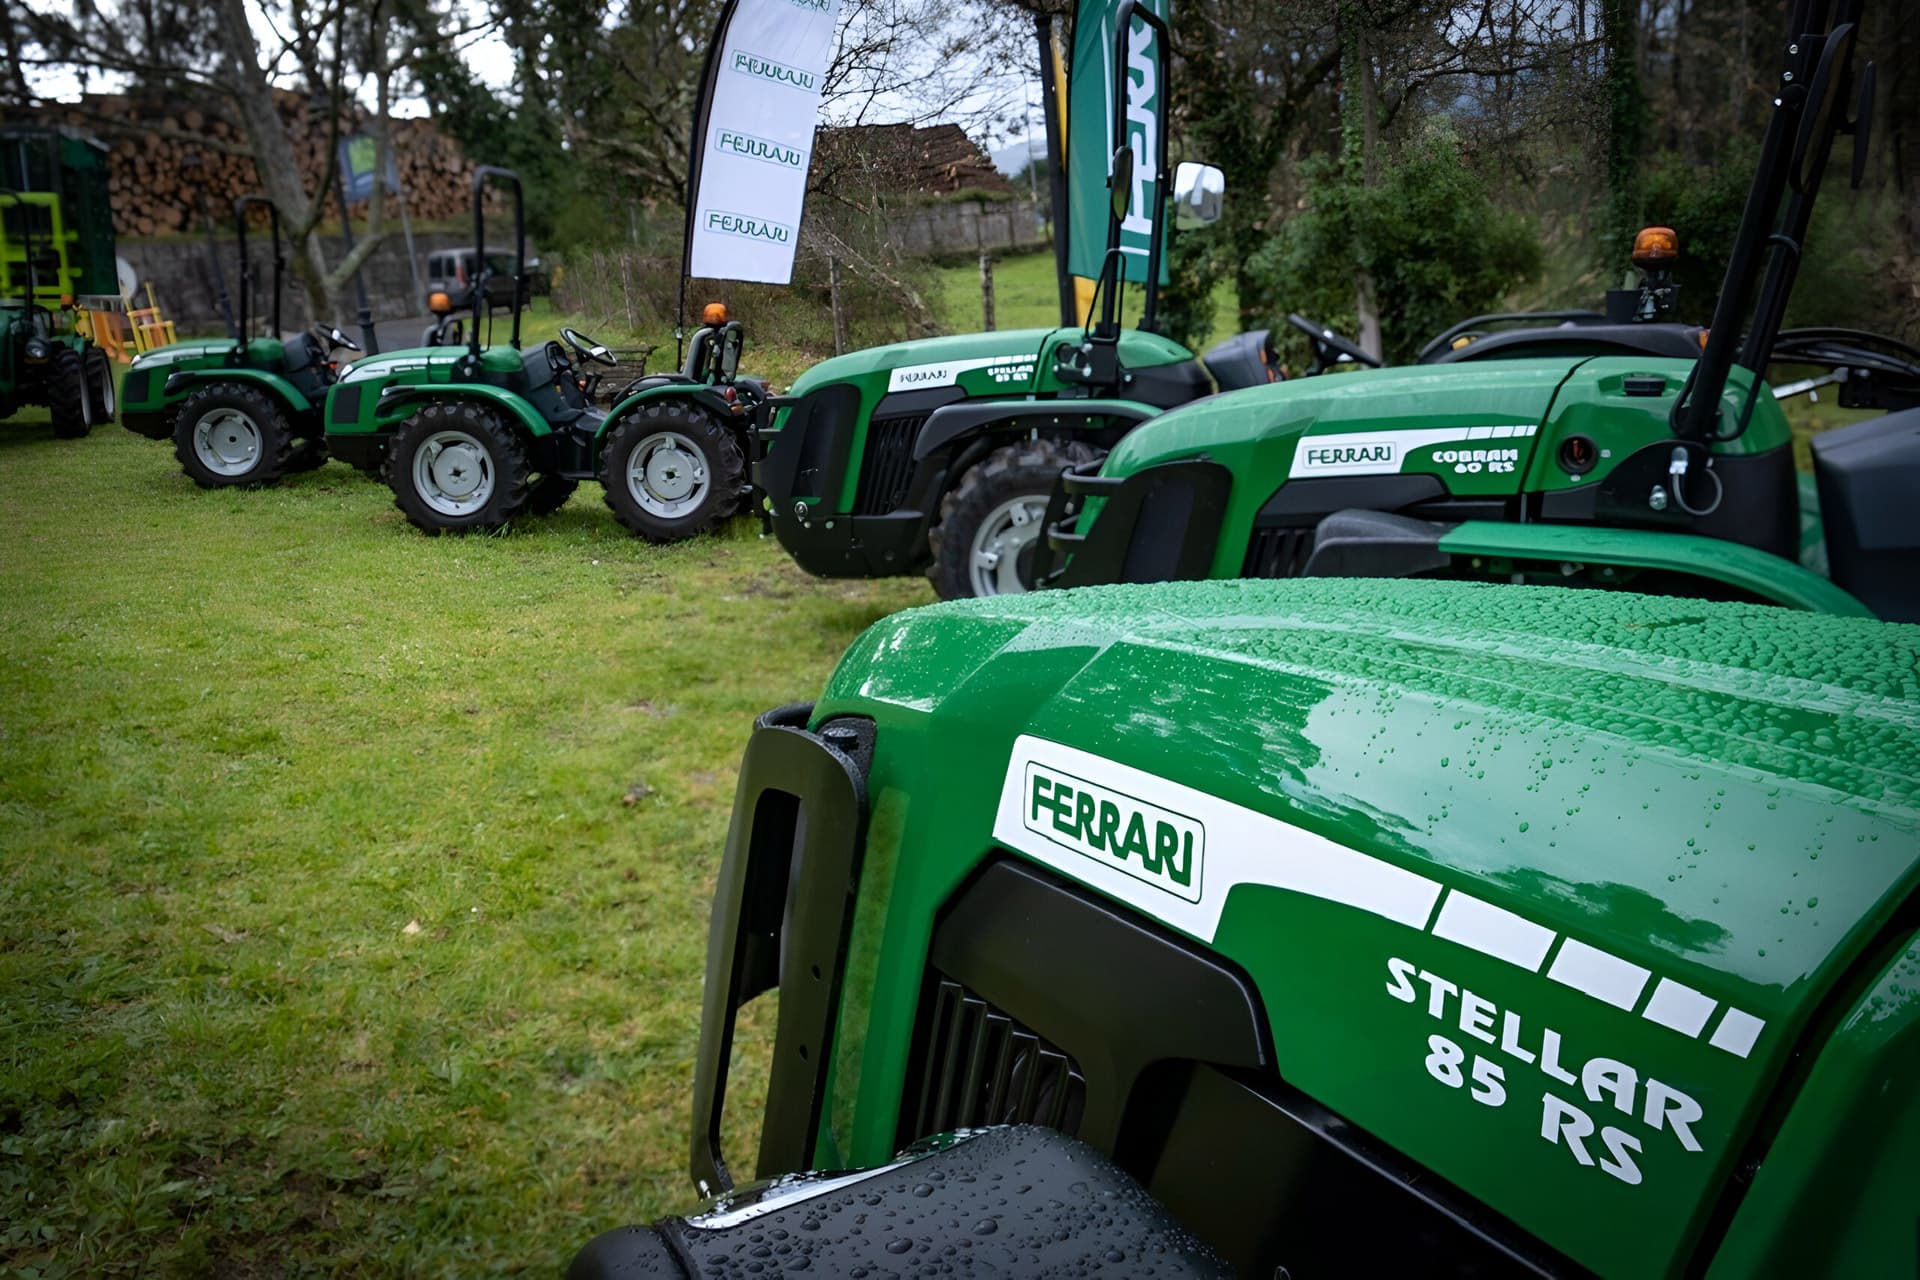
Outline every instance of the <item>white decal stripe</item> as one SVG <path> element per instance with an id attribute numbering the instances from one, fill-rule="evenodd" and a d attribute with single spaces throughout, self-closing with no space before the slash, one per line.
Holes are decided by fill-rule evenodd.
<path id="1" fill-rule="evenodd" d="M 1340 903 L 1396 922 L 1431 934 L 1538 974 L 1559 934 L 1518 914 L 1458 890 L 1444 891 L 1439 883 L 1280 820 L 1195 789 L 1075 748 L 1023 734 L 1015 743 L 994 822 L 993 839 L 1203 941 L 1213 941 L 1226 900 L 1236 884 L 1264 885 Z M 1029 766 L 1036 764 L 1059 774 L 1073 775 L 1204 826 L 1203 892 L 1191 903 L 1150 879 L 1142 879 L 1028 828 L 1025 812 Z M 1648 969 L 1566 935 L 1546 977 L 1630 1013 L 1654 976 Z M 1662 977 L 1640 1017 L 1697 1039 L 1718 1003 L 1690 986 Z M 1729 1006 L 1707 1043 L 1738 1057 L 1747 1058 L 1767 1024 L 1763 1019 Z"/>
<path id="2" fill-rule="evenodd" d="M 1547 973 L 1549 978 L 1625 1010 L 1631 1010 L 1651 976 L 1650 970 L 1567 936 Z"/>
<path id="3" fill-rule="evenodd" d="M 1446 896 L 1432 930 L 1434 935 L 1454 941 L 1532 972 L 1538 972 L 1556 936 L 1554 932 L 1512 912 L 1454 889 Z"/>
<path id="4" fill-rule="evenodd" d="M 1764 1021 L 1737 1008 L 1728 1007 L 1708 1042 L 1716 1047 L 1743 1059 L 1747 1057 L 1765 1025 Z"/>
<path id="5" fill-rule="evenodd" d="M 888 388 L 889 392 L 952 385 L 963 372 L 995 366 L 1014 365 L 1028 366 L 1028 376 L 1037 360 L 1037 355 L 1013 353 L 987 357 L 935 362 L 896 368 L 890 372 Z"/>
<path id="6" fill-rule="evenodd" d="M 1263 814 L 1154 775 L 1069 747 L 1024 735 L 1016 741 L 994 826 L 994 839 L 1204 941 L 1213 941 L 1222 909 L 1234 885 L 1266 885 L 1345 904 L 1417 929 L 1423 928 L 1441 891 L 1438 883 Z M 1200 901 L 1189 904 L 1161 887 L 1134 878 L 1033 833 L 1024 822 L 1027 765 L 1036 762 L 1051 770 L 1096 780 L 1100 785 L 1192 819 L 1205 827 L 1205 892 Z"/>
<path id="7" fill-rule="evenodd" d="M 1690 987 L 1663 977 L 1657 985 L 1643 1013 L 1644 1018 L 1696 1039 L 1717 1005 L 1715 1001 Z"/>

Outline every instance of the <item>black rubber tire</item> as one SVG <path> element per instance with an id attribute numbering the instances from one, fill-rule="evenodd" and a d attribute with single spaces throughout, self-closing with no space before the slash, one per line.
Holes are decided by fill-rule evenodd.
<path id="1" fill-rule="evenodd" d="M 90 431 L 91 423 L 87 408 L 85 361 L 80 350 L 56 341 L 48 359 L 46 381 L 53 435 L 61 439 L 84 438 Z"/>
<path id="2" fill-rule="evenodd" d="M 740 509 L 747 468 L 745 455 L 731 427 L 704 409 L 681 400 L 658 400 L 642 404 L 623 416 L 605 435 L 598 474 L 605 491 L 605 501 L 625 528 L 655 544 L 673 543 L 718 530 Z M 625 480 L 628 461 L 633 449 L 647 438 L 660 431 L 672 431 L 684 438 L 702 457 L 708 476 L 708 492 L 696 508 L 681 516 L 669 518 L 647 511 L 634 496 Z"/>
<path id="3" fill-rule="evenodd" d="M 387 449 L 383 476 L 395 496 L 395 504 L 412 525 L 428 534 L 501 531 L 526 509 L 531 493 L 531 468 L 524 445 L 514 431 L 485 406 L 472 401 L 457 400 L 430 404 L 403 423 Z M 444 430 L 458 430 L 474 438 L 488 453 L 494 474 L 494 488 L 486 503 L 471 513 L 451 515 L 433 509 L 416 489 L 413 476 L 414 456 L 432 434 Z"/>
<path id="4" fill-rule="evenodd" d="M 83 349 L 83 364 L 88 392 L 89 427 L 112 424 L 117 414 L 117 387 L 111 363 L 104 350 L 90 343 Z"/>
<path id="5" fill-rule="evenodd" d="M 571 497 L 578 487 L 579 480 L 550 472 L 542 476 L 532 484 L 526 509 L 529 514 L 536 516 L 549 515 L 561 508 Z"/>
<path id="6" fill-rule="evenodd" d="M 237 382 L 211 382 L 192 392 L 175 413 L 173 435 L 175 454 L 185 474 L 201 488 L 262 487 L 276 483 L 288 469 L 293 449 L 293 435 L 281 402 L 257 387 Z M 201 460 L 193 446 L 194 429 L 205 416 L 223 408 L 243 413 L 251 420 L 261 439 L 259 452 L 252 466 L 242 473 L 229 475 L 214 471 Z"/>
<path id="7" fill-rule="evenodd" d="M 937 519 L 928 531 L 931 560 L 926 577 L 942 600 L 974 597 L 976 593 L 970 569 L 973 541 L 982 523 L 998 506 L 1022 495 L 1035 495 L 1044 505 L 1063 469 L 1094 461 L 1100 454 L 1086 443 L 1043 440 L 1023 440 L 992 451 L 966 470 L 941 499 Z"/>
<path id="8" fill-rule="evenodd" d="M 286 468 L 288 474 L 310 472 L 325 465 L 330 456 L 323 436 L 315 435 L 301 439 L 293 451 Z"/>

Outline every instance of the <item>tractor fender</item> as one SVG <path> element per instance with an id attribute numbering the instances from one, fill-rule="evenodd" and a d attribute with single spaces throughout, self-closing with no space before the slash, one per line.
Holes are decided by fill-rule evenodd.
<path id="1" fill-rule="evenodd" d="M 232 382 L 258 387 L 276 396 L 294 413 L 311 413 L 317 408 L 312 401 L 285 377 L 269 371 L 239 366 L 212 366 L 208 367 L 175 370 L 167 375 L 163 384 L 164 401 L 172 402 L 183 398 L 192 391 L 209 383 Z"/>
<path id="2" fill-rule="evenodd" d="M 917 464 L 957 443 L 988 432 L 1046 426 L 1088 430 L 1117 421 L 1136 425 L 1165 412 L 1153 406 L 1131 400 L 1107 399 L 1040 400 L 964 400 L 943 406 L 931 412 L 916 439 L 912 457 Z"/>
<path id="3" fill-rule="evenodd" d="M 1656 530 L 1466 521 L 1441 534 L 1437 547 L 1450 556 L 1484 556 L 1625 566 L 1682 573 L 1720 582 L 1786 607 L 1840 616 L 1873 617 L 1871 611 L 1854 596 L 1799 564 L 1743 544 L 1695 534 Z"/>
<path id="4" fill-rule="evenodd" d="M 416 405 L 445 400 L 478 400 L 491 405 L 502 412 L 510 422 L 522 428 L 534 438 L 551 435 L 553 428 L 524 398 L 505 389 L 487 384 L 457 382 L 448 384 L 389 384 L 381 393 L 378 412 L 382 420 L 389 420 L 411 411 Z"/>
<path id="5" fill-rule="evenodd" d="M 735 405 L 726 400 L 717 387 L 712 384 L 673 380 L 646 387 L 622 399 L 608 412 L 597 433 L 597 438 L 602 438 L 612 425 L 627 413 L 641 404 L 662 399 L 675 398 L 691 400 L 719 416 L 723 422 L 733 421 Z"/>

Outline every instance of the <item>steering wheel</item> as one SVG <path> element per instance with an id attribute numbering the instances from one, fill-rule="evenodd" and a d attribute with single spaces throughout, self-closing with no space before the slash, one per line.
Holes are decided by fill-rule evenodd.
<path id="1" fill-rule="evenodd" d="M 359 354 L 363 349 L 336 326 L 321 324 L 314 325 L 313 333 L 324 343 L 333 348 L 344 348 Z"/>
<path id="2" fill-rule="evenodd" d="M 1308 373 L 1319 373 L 1334 365 L 1345 362 L 1357 363 L 1369 368 L 1381 368 L 1382 362 L 1364 351 L 1359 346 L 1330 329 L 1297 313 L 1289 313 L 1288 322 L 1308 336 L 1315 353 L 1315 363 Z"/>
<path id="3" fill-rule="evenodd" d="M 618 361 L 611 351 L 605 346 L 574 329 L 563 327 L 560 331 L 560 336 L 582 357 L 607 366 L 616 366 Z"/>

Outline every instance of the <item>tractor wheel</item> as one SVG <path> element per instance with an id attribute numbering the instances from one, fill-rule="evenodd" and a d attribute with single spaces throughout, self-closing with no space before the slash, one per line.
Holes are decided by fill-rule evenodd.
<path id="1" fill-rule="evenodd" d="M 329 453 L 323 436 L 315 435 L 304 438 L 294 449 L 286 468 L 288 474 L 307 472 L 319 469 L 329 460 Z"/>
<path id="2" fill-rule="evenodd" d="M 428 534 L 500 531 L 527 507 L 531 492 L 529 463 L 521 440 L 487 408 L 467 400 L 430 404 L 401 425 L 387 451 L 385 475 L 398 507 L 412 524 Z"/>
<path id="3" fill-rule="evenodd" d="M 110 361 L 103 349 L 89 344 L 83 350 L 82 361 L 88 395 L 89 427 L 113 423 L 117 412 L 116 382 Z"/>
<path id="4" fill-rule="evenodd" d="M 67 439 L 81 438 L 89 433 L 91 421 L 87 411 L 86 364 L 79 349 L 55 342 L 47 364 L 46 381 L 53 433 L 56 438 Z"/>
<path id="5" fill-rule="evenodd" d="M 578 487 L 578 480 L 553 473 L 543 475 L 531 485 L 527 506 L 528 513 L 537 516 L 549 515 L 563 507 Z"/>
<path id="6" fill-rule="evenodd" d="M 606 491 L 605 500 L 623 526 L 652 543 L 671 543 L 718 530 L 738 509 L 746 472 L 746 458 L 729 427 L 698 406 L 675 401 L 653 401 L 630 412 L 606 434 L 598 474 Z"/>
<path id="7" fill-rule="evenodd" d="M 293 435 L 282 406 L 270 395 L 254 387 L 235 382 L 213 382 L 192 393 L 177 410 L 173 435 L 176 456 L 187 476 L 202 488 L 260 487 L 276 483 L 288 468 L 293 450 Z"/>
<path id="8" fill-rule="evenodd" d="M 1063 469 L 1095 460 L 1097 452 L 1085 443 L 1026 440 L 997 449 L 969 468 L 941 500 L 938 518 L 928 533 L 932 560 L 926 576 L 942 600 L 1024 592 L 1030 588 L 1032 551 L 1045 531 L 1040 527 L 1053 487 Z"/>

